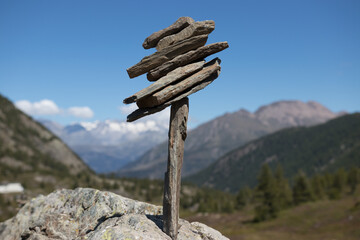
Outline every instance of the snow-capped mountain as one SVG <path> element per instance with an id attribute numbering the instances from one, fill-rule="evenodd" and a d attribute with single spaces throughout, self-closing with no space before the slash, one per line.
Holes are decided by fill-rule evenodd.
<path id="1" fill-rule="evenodd" d="M 165 116 L 163 119 L 146 119 L 132 123 L 116 120 L 112 120 L 74 123 L 70 125 L 64 126 L 54 122 L 46 120 L 40 120 L 41 123 L 65 142 L 95 171 L 100 173 L 109 172 L 117 170 L 126 164 L 136 159 L 148 150 L 166 139 L 168 128 L 168 120 Z"/>

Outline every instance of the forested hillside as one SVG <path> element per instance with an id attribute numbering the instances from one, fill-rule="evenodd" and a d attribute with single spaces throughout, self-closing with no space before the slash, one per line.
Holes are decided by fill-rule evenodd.
<path id="1" fill-rule="evenodd" d="M 280 101 L 260 107 L 254 114 L 243 109 L 233 113 L 228 113 L 203 124 L 189 132 L 185 145 L 184 162 L 182 172 L 183 176 L 187 176 L 195 173 L 207 167 L 218 158 L 232 150 L 249 142 L 260 137 L 284 128 L 299 126 L 310 126 L 316 124 L 323 123 L 338 116 L 338 113 L 334 113 L 319 103 L 311 101 L 307 102 L 295 101 Z M 136 161 L 130 163 L 118 171 L 119 176 L 143 178 L 162 178 L 166 169 L 167 155 L 167 142 L 166 142 L 155 147 L 146 153 Z"/>
<path id="2" fill-rule="evenodd" d="M 347 169 L 353 166 L 360 166 L 360 114 L 356 113 L 343 116 L 323 124 L 311 127 L 301 127 L 286 129 L 264 137 L 254 141 L 227 154 L 219 159 L 208 168 L 186 179 L 201 186 L 206 186 L 228 191 L 235 192 L 246 185 L 253 187 L 257 182 L 256 177 L 261 167 L 264 163 L 268 163 L 273 170 L 279 162 L 283 167 L 285 177 L 290 178 L 294 176 L 301 168 L 309 177 L 316 173 L 329 172 L 333 172 L 341 167 Z"/>

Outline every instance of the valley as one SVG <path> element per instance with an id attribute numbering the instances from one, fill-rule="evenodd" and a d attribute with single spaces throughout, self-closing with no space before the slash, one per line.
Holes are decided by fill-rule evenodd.
<path id="1" fill-rule="evenodd" d="M 256 118 L 250 113 L 242 110 L 236 113 L 226 115 L 204 124 L 193 130 L 193 134 L 199 134 L 209 145 L 208 149 L 196 140 L 189 140 L 196 157 L 199 149 L 205 152 L 212 150 L 211 154 L 220 154 L 217 149 L 234 149 L 222 157 L 212 160 L 214 164 L 197 174 L 184 179 L 181 191 L 181 215 L 191 221 L 200 221 L 216 228 L 232 239 L 288 239 L 290 235 L 295 239 L 327 237 L 327 229 L 334 228 L 334 236 L 344 236 L 348 239 L 355 239 L 358 233 L 354 226 L 359 222 L 359 189 L 350 194 L 350 184 L 337 191 L 337 179 L 341 179 L 339 169 L 345 168 L 346 180 L 350 174 L 350 168 L 359 166 L 359 114 L 349 114 L 335 118 L 338 114 L 329 114 L 312 121 L 308 118 L 293 118 L 280 121 L 270 120 L 277 126 L 270 128 L 269 119 L 267 125 L 261 116 Z M 30 117 L 18 110 L 5 98 L 1 96 L 0 127 L 0 160 L 1 172 L 0 183 L 19 183 L 25 188 L 24 192 L 0 195 L 1 211 L 1 221 L 13 216 L 26 201 L 40 194 L 47 194 L 56 189 L 65 188 L 90 187 L 113 192 L 127 197 L 162 205 L 163 180 L 140 178 L 120 178 L 115 174 L 97 174 L 92 170 L 56 136 Z M 260 189 L 256 178 L 260 173 L 260 168 L 265 162 L 273 171 L 280 163 L 284 170 L 284 176 L 294 192 L 295 177 L 301 167 L 309 177 L 320 174 L 319 179 L 326 182 L 323 196 L 316 189 L 316 176 L 309 179 L 314 189 L 314 198 L 301 203 L 293 202 L 279 209 L 275 218 L 271 218 L 255 223 L 254 218 L 257 206 L 261 206 Z M 84 131 L 85 126 L 74 126 L 66 130 L 74 133 Z M 274 131 L 281 126 L 285 129 L 266 135 L 266 131 Z M 314 217 L 307 221 L 302 218 L 314 212 Z M 234 140 L 232 145 L 227 144 L 221 145 L 228 138 Z M 355 186 L 359 185 L 359 175 L 356 169 Z M 243 134 L 252 139 L 249 144 L 242 138 Z M 237 124 L 239 129 L 246 129 L 245 133 L 235 131 Z M 262 125 L 260 132 L 253 131 L 252 126 L 256 129 Z M 286 123 L 297 127 L 285 128 Z M 238 148 L 237 141 L 245 142 Z M 293 162 L 285 160 L 293 156 Z M 275 116 L 283 118 L 278 111 Z M 111 147 L 106 151 L 111 154 Z M 244 190 L 247 185 L 252 188 Z M 107 165 L 105 160 L 101 165 Z M 264 108 L 259 112 L 266 112 Z M 327 118 L 334 119 L 327 122 Z M 97 152 L 95 147 L 91 150 Z M 208 187 L 221 189 L 216 190 Z"/>
<path id="2" fill-rule="evenodd" d="M 359 239 L 360 235 L 359 224 L 360 226 L 360 207 L 356 203 L 356 198 L 350 196 L 340 200 L 327 200 L 309 203 L 283 211 L 277 219 L 259 223 L 255 223 L 251 222 L 253 216 L 250 208 L 237 212 L 228 214 L 224 213 L 223 214 L 217 213 L 200 214 L 184 217 L 189 221 L 198 221 L 217 229 L 232 240 L 256 240 L 260 239 L 275 240 L 301 240 L 306 239 L 310 240 L 329 239 L 338 239 L 355 240 Z"/>
<path id="3" fill-rule="evenodd" d="M 254 114 L 248 111 L 243 109 L 233 113 L 228 113 L 207 122 L 190 131 L 189 131 L 185 146 L 183 170 L 182 175 L 187 176 L 195 173 L 207 167 L 220 157 L 234 149 L 260 137 L 284 128 L 316 125 L 327 121 L 343 114 L 344 113 L 334 113 L 320 104 L 315 102 L 287 101 L 281 101 L 262 106 Z M 126 165 L 117 172 L 119 177 L 154 178 L 161 179 L 166 168 L 167 152 L 167 143 L 165 142 L 148 151 L 136 160 Z"/>
<path id="4" fill-rule="evenodd" d="M 204 187 L 205 186 L 215 188 L 225 191 L 236 192 L 242 187 L 248 186 L 253 187 L 257 182 L 256 178 L 261 166 L 267 162 L 273 170 L 279 163 L 283 166 L 285 177 L 291 178 L 301 169 L 309 176 L 316 174 L 327 172 L 333 172 L 342 167 L 348 169 L 353 166 L 360 166 L 360 113 L 355 113 L 336 118 L 325 123 L 311 127 L 301 127 L 285 129 L 258 139 L 238 148 L 223 156 L 210 166 L 196 174 L 184 179 Z"/>

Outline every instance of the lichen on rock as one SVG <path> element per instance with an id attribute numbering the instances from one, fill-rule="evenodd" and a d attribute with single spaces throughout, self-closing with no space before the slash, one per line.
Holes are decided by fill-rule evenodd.
<path id="1" fill-rule="evenodd" d="M 170 239 L 162 230 L 162 207 L 134 200 L 117 195 L 113 193 L 87 188 L 78 188 L 74 190 L 63 189 L 58 190 L 46 196 L 41 195 L 31 200 L 21 208 L 16 216 L 0 224 L 0 239 L 8 240 L 23 239 L 87 239 L 91 240 L 100 239 L 152 239 L 156 240 L 165 239 Z M 217 231 L 206 226 L 200 223 L 190 223 L 184 220 L 180 219 L 180 225 L 178 239 L 209 239 L 207 240 L 227 239 Z"/>

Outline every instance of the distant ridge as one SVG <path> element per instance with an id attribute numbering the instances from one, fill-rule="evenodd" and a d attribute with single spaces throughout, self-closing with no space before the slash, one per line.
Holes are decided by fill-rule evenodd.
<path id="1" fill-rule="evenodd" d="M 279 101 L 271 104 L 260 107 L 255 113 L 242 109 L 236 112 L 225 114 L 201 125 L 193 130 L 189 132 L 185 145 L 184 163 L 182 172 L 184 176 L 194 173 L 207 167 L 219 157 L 228 152 L 250 141 L 283 128 L 298 126 L 309 126 L 323 123 L 340 115 L 334 113 L 319 103 L 312 101 L 306 103 L 299 101 Z M 167 143 L 165 142 L 157 146 L 147 152 L 136 161 L 132 162 L 125 166 L 117 172 L 119 176 L 146 178 L 162 178 L 166 168 L 167 152 Z"/>
<path id="2" fill-rule="evenodd" d="M 1 169 L 6 169 L 10 172 L 15 171 L 19 173 L 23 171 L 26 172 L 30 170 L 50 173 L 64 171 L 63 175 L 75 175 L 81 173 L 92 173 L 84 162 L 57 137 L 40 124 L 24 113 L 16 108 L 8 99 L 0 95 L 0 163 Z M 9 181 L 4 174 L 0 179 Z M 12 178 L 13 175 L 8 176 Z"/>
<path id="3" fill-rule="evenodd" d="M 247 186 L 254 187 L 257 181 L 256 179 L 262 164 L 267 163 L 274 169 L 279 162 L 282 165 L 285 176 L 291 179 L 297 172 L 301 169 L 310 176 L 318 172 L 334 171 L 341 167 L 348 168 L 355 166 L 360 166 L 360 112 L 339 117 L 323 124 L 310 127 L 298 127 L 285 129 L 258 139 L 238 148 L 223 156 L 210 166 L 196 174 L 189 176 L 186 180 L 197 184 L 201 186 L 205 186 L 233 192 L 237 191 L 242 187 Z"/>
<path id="4" fill-rule="evenodd" d="M 90 122 L 84 122 L 63 126 L 51 121 L 43 120 L 39 120 L 43 125 L 50 130 L 65 142 L 97 173 L 105 173 L 113 171 L 134 160 L 140 156 L 145 152 L 166 139 L 167 133 L 167 126 L 163 126 L 164 124 L 152 121 L 132 123 L 126 123 L 122 121 L 114 120 L 110 120 Z"/>

